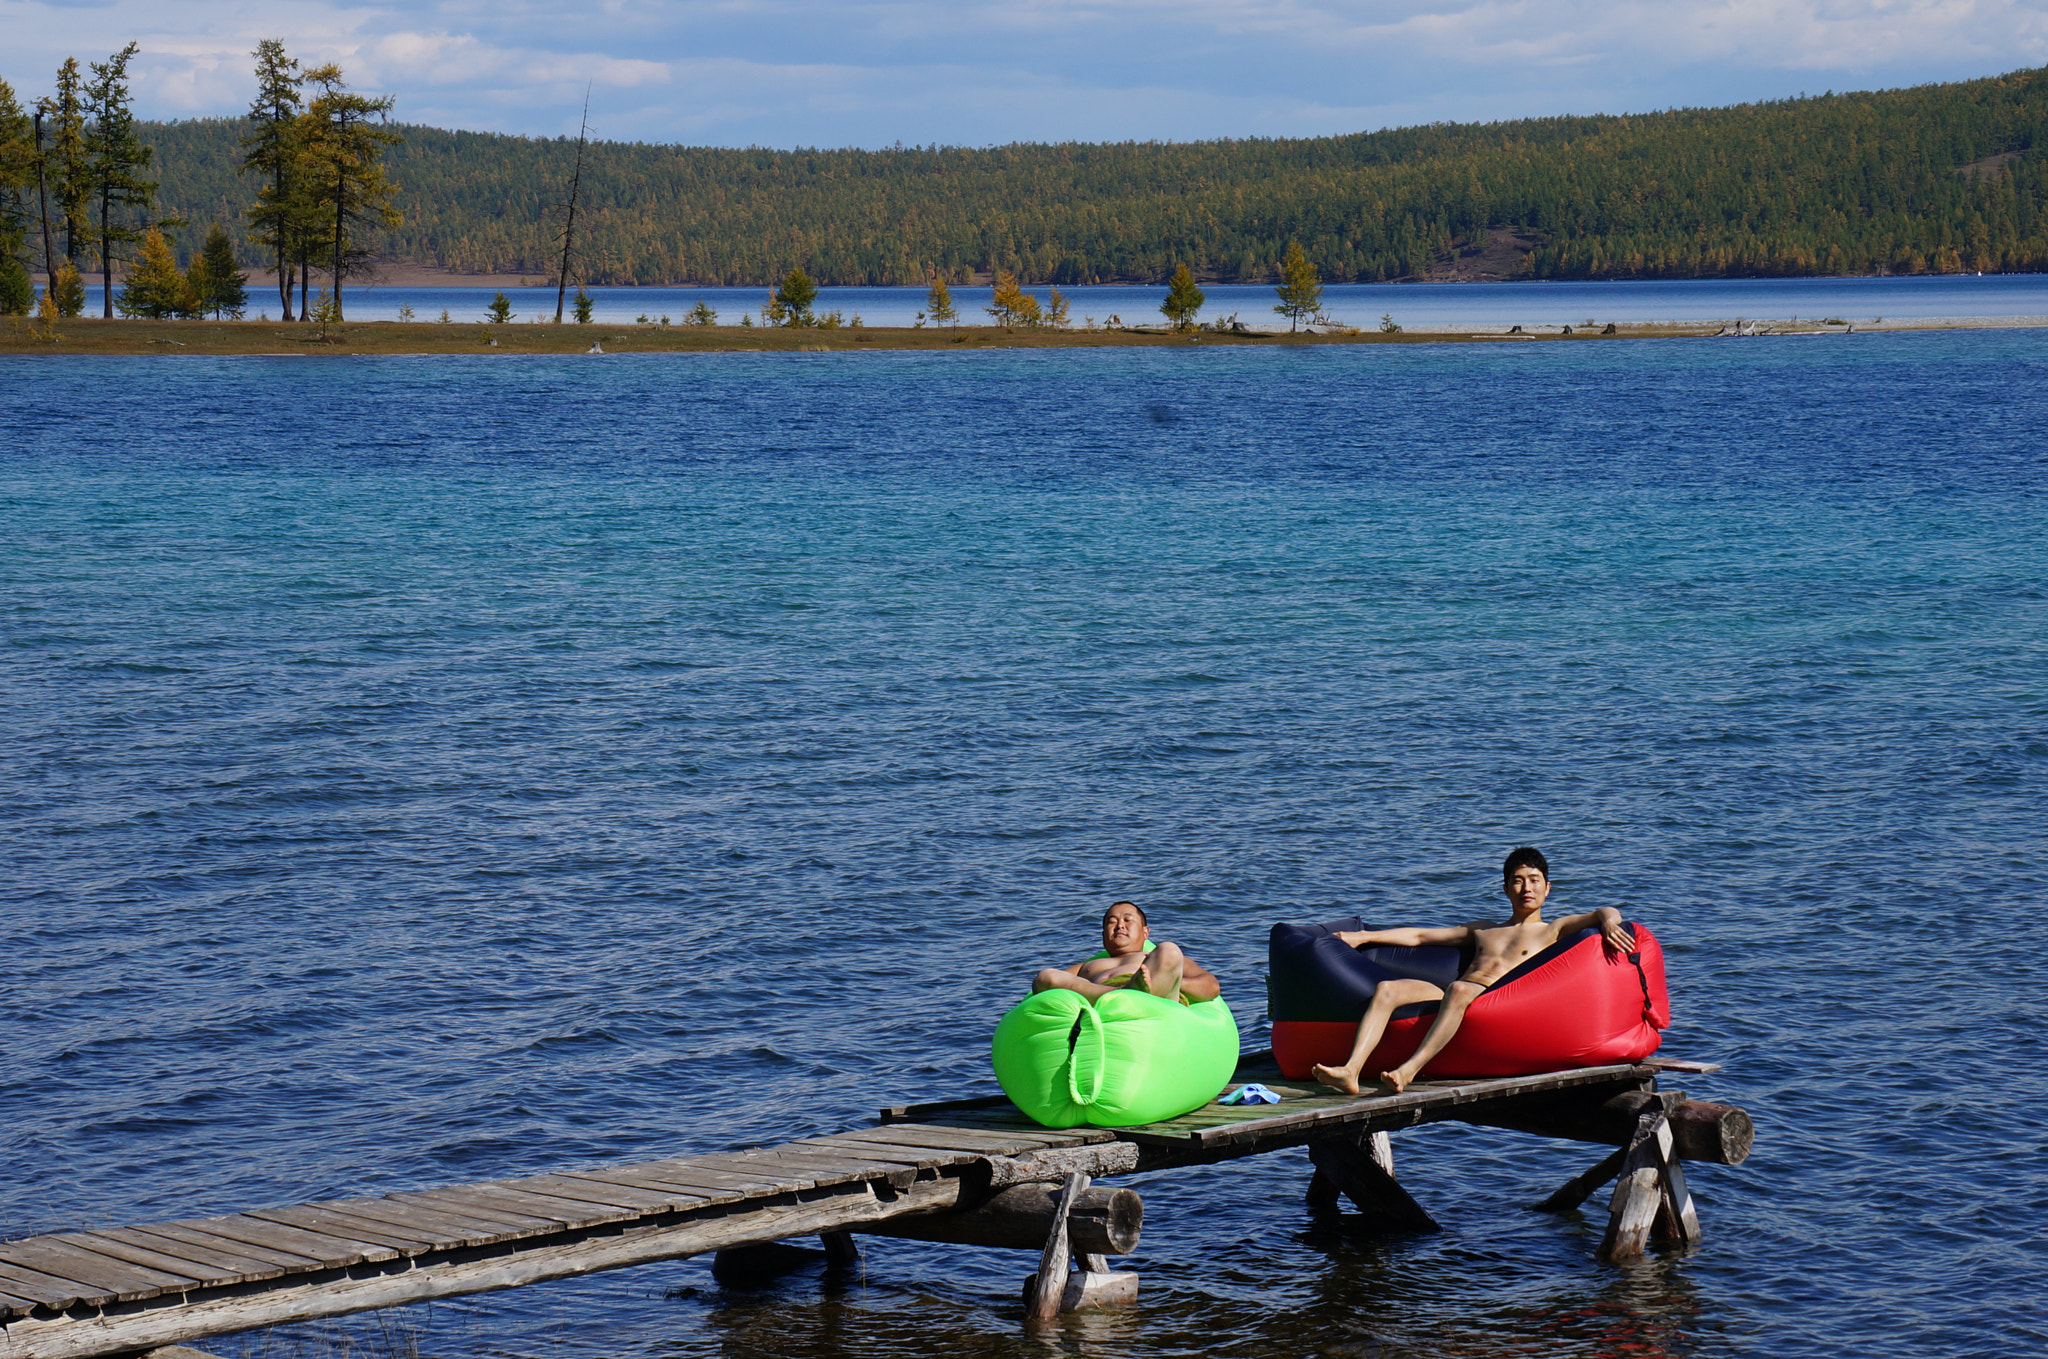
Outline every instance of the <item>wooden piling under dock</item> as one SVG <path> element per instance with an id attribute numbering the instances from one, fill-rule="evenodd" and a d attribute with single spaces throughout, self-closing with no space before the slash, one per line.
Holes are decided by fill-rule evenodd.
<path id="1" fill-rule="evenodd" d="M 884 1109 L 879 1125 L 757 1150 L 716 1153 L 162 1223 L 48 1234 L 0 1244 L 0 1359 L 63 1359 L 126 1354 L 232 1332 L 497 1289 L 817 1234 L 843 1259 L 854 1253 L 847 1232 L 1034 1248 L 1032 1221 L 1086 1257 L 1083 1275 L 1053 1279 L 1034 1295 L 1036 1307 L 1134 1293 L 1135 1275 L 1107 1273 L 1106 1249 L 1126 1248 L 1137 1232 L 1135 1195 L 1089 1190 L 1092 1179 L 1308 1147 L 1317 1170 L 1310 1201 L 1333 1202 L 1340 1192 L 1390 1229 L 1428 1230 L 1435 1223 L 1393 1178 L 1387 1132 L 1454 1120 L 1606 1144 L 1618 1151 L 1540 1206 L 1569 1208 L 1617 1178 L 1605 1257 L 1638 1253 L 1653 1234 L 1696 1242 L 1699 1226 L 1678 1162 L 1740 1163 L 1752 1137 L 1746 1114 L 1656 1090 L 1659 1072 L 1680 1064 L 1655 1062 L 1508 1078 L 1419 1082 L 1401 1095 L 1352 1097 L 1284 1082 L 1266 1052 L 1243 1059 L 1236 1079 L 1265 1083 L 1285 1097 L 1279 1105 L 1207 1106 L 1180 1118 L 1129 1129 L 1043 1129 L 1000 1096 Z M 1057 1196 L 1006 1193 L 1020 1185 L 1058 1186 Z"/>

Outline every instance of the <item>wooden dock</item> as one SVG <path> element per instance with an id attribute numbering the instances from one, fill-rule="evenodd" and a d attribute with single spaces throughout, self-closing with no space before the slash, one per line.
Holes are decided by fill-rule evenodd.
<path id="1" fill-rule="evenodd" d="M 1130 1249 L 1137 1227 L 1132 1191 L 1086 1199 L 1092 1179 L 1307 1147 L 1315 1167 L 1309 1202 L 1334 1209 L 1341 1193 L 1381 1227 L 1432 1231 L 1436 1224 L 1393 1176 L 1387 1133 L 1449 1119 L 1609 1145 L 1614 1152 L 1539 1206 L 1567 1210 L 1616 1180 L 1604 1255 L 1637 1254 L 1655 1231 L 1683 1243 L 1698 1240 L 1698 1226 L 1679 1162 L 1739 1163 L 1749 1152 L 1749 1119 L 1740 1111 L 1657 1090 L 1659 1072 L 1702 1067 L 1660 1062 L 1499 1079 L 1421 1082 L 1401 1095 L 1351 1098 L 1283 1081 L 1266 1052 L 1242 1060 L 1237 1080 L 1262 1082 L 1286 1096 L 1279 1105 L 1209 1106 L 1174 1120 L 1131 1129 L 1043 1129 L 999 1097 L 886 1108 L 877 1125 L 764 1149 L 693 1156 L 434 1189 L 254 1210 L 225 1216 L 37 1236 L 0 1244 L 0 1359 L 49 1359 L 130 1354 L 218 1335 L 817 1235 L 837 1260 L 856 1256 L 849 1232 L 1043 1249 L 1034 1314 L 1135 1292 L 1135 1275 L 1108 1275 L 1105 1255 Z M 1084 1272 L 1067 1275 L 1070 1246 Z"/>

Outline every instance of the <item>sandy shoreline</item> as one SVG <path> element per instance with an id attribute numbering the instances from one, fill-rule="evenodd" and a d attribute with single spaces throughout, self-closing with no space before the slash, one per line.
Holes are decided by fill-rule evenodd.
<path id="1" fill-rule="evenodd" d="M 1249 347 L 1390 344 L 1586 344 L 1640 339 L 1822 340 L 1853 343 L 1855 335 L 1948 329 L 2008 329 L 2048 327 L 2045 317 L 1922 318 L 1849 326 L 1756 322 L 1738 333 L 1726 324 L 1619 325 L 1610 331 L 1556 327 L 1468 327 L 1428 330 L 1277 333 L 1155 330 L 851 327 L 832 329 L 721 326 L 701 327 L 604 324 L 506 324 L 370 321 L 328 326 L 268 321 L 158 321 L 88 318 L 61 321 L 52 328 L 19 316 L 0 323 L 0 355 L 289 355 L 571 354 L 602 353 L 968 351 L 983 349 Z"/>

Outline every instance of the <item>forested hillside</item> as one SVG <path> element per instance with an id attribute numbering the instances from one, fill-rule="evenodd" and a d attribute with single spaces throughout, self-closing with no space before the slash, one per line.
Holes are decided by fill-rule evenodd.
<path id="1" fill-rule="evenodd" d="M 1205 280 L 1270 281 L 1290 239 L 1299 239 L 1329 281 L 1374 281 L 1422 276 L 1512 230 L 1526 252 L 1514 268 L 1532 278 L 1620 278 L 2048 270 L 2048 69 L 1965 83 L 1646 115 L 1433 126 L 1331 138 L 882 150 L 732 150 L 618 143 L 593 143 L 584 166 L 579 273 L 594 283 L 764 283 L 799 264 L 824 283 L 904 284 L 1007 267 L 1031 282 L 1160 281 L 1184 260 Z M 405 126 L 387 161 L 406 220 L 382 242 L 385 255 L 465 272 L 549 272 L 576 143 Z M 239 121 L 201 120 L 143 127 L 160 160 L 163 211 L 189 220 L 183 251 L 217 218 L 238 223 L 254 185 L 235 171 Z"/>

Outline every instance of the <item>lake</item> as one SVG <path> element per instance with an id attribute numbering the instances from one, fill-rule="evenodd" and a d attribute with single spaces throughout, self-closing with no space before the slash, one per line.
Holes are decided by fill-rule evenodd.
<path id="1" fill-rule="evenodd" d="M 237 1359 L 353 1352 L 523 1356 L 988 1355 L 1838 1355 L 2031 1353 L 2048 1341 L 2041 1300 L 2043 963 L 2025 923 L 2048 866 L 2047 349 L 2033 330 L 1706 343 L 510 358 L 0 359 L 0 562 L 4 562 L 0 840 L 12 961 L 0 1006 L 0 1236 L 147 1220 L 781 1141 L 860 1123 L 883 1103 L 988 1092 L 987 1033 L 1037 967 L 1086 955 L 1100 909 L 1126 895 L 1220 977 L 1254 1047 L 1262 1040 L 1265 931 L 1274 920 L 1451 923 L 1492 909 L 1503 852 L 1533 842 L 1551 858 L 1556 912 L 1616 904 L 1665 942 L 1675 1017 L 1664 1051 L 1726 1066 L 1673 1084 L 1753 1113 L 1758 1149 L 1744 1167 L 1695 1169 L 1705 1245 L 1618 1269 L 1592 1259 L 1602 1219 L 1526 1212 L 1599 1149 L 1446 1125 L 1395 1136 L 1401 1176 L 1446 1231 L 1380 1239 L 1310 1217 L 1301 1154 L 1143 1178 L 1142 1305 L 1026 1342 L 1016 1320 L 1025 1256 L 875 1240 L 857 1281 L 729 1291 L 693 1260 L 206 1344 Z"/>

